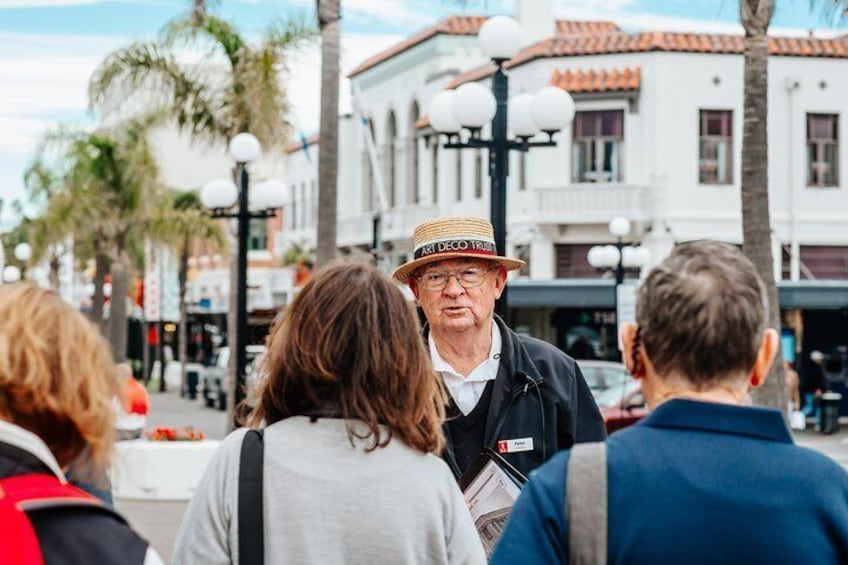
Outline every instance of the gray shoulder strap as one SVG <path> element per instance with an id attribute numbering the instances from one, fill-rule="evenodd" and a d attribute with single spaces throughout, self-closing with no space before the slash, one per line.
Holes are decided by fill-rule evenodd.
<path id="1" fill-rule="evenodd" d="M 602 565 L 607 563 L 608 504 L 607 497 L 607 455 L 606 444 L 602 442 L 576 444 L 572 447 L 568 465 L 565 504 L 565 509 L 569 524 L 569 565 Z"/>

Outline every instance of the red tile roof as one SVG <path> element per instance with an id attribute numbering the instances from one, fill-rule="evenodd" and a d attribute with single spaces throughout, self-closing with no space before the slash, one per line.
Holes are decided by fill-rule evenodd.
<path id="1" fill-rule="evenodd" d="M 697 53 L 742 54 L 744 49 L 743 37 L 738 35 L 704 34 L 668 32 L 650 32 L 631 34 L 614 32 L 607 34 L 549 38 L 525 48 L 503 66 L 508 69 L 541 58 L 648 52 L 655 51 Z M 769 42 L 769 54 L 779 56 L 848 58 L 848 37 L 828 39 L 808 38 L 770 37 Z M 446 88 L 454 88 L 466 82 L 477 81 L 492 75 L 495 70 L 494 64 L 489 63 L 456 76 Z"/>
<path id="2" fill-rule="evenodd" d="M 639 89 L 640 85 L 641 71 L 639 67 L 608 70 L 590 70 L 586 71 L 580 70 L 575 71 L 567 70 L 563 72 L 554 71 L 551 78 L 550 85 L 559 87 L 571 93 L 590 92 L 631 91 Z"/>
<path id="3" fill-rule="evenodd" d="M 353 77 L 438 34 L 461 36 L 476 35 L 488 16 L 461 16 L 455 15 L 446 17 L 434 25 L 414 34 L 403 41 L 371 57 L 360 64 L 348 76 Z M 561 36 L 605 33 L 609 33 L 620 30 L 614 22 L 597 21 L 557 20 L 555 35 Z"/>
<path id="4" fill-rule="evenodd" d="M 284 148 L 285 153 L 288 154 L 296 153 L 304 148 L 304 145 L 302 140 L 299 139 L 294 141 L 289 142 Z M 314 134 L 306 138 L 306 145 L 309 146 L 319 143 L 319 134 Z"/>

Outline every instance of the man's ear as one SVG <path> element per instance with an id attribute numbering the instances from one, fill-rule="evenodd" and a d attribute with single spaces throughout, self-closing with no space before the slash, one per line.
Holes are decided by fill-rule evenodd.
<path id="1" fill-rule="evenodd" d="M 634 349 L 640 345 L 635 343 L 638 326 L 632 322 L 625 322 L 621 324 L 620 333 L 622 344 L 622 355 L 625 366 L 630 374 L 636 378 L 640 378 L 644 376 L 643 363 L 639 363 L 640 367 L 634 367 Z M 642 355 L 641 350 L 636 355 Z"/>
<path id="2" fill-rule="evenodd" d="M 507 270 L 503 267 L 498 267 L 496 274 L 495 281 L 496 298 L 500 298 L 502 294 L 506 284 L 507 276 Z"/>
<path id="3" fill-rule="evenodd" d="M 410 289 L 417 300 L 419 299 L 419 294 L 418 281 L 415 277 L 410 277 L 407 283 Z"/>
<path id="4" fill-rule="evenodd" d="M 772 328 L 768 328 L 764 332 L 754 365 L 749 376 L 749 382 L 752 387 L 757 387 L 762 385 L 768 376 L 770 368 L 777 353 L 780 341 L 777 331 Z"/>

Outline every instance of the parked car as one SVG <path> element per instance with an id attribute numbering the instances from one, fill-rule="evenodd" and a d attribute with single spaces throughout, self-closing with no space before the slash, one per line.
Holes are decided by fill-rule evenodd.
<path id="1" fill-rule="evenodd" d="M 216 407 L 220 410 L 225 410 L 227 406 L 227 395 L 233 384 L 225 378 L 230 356 L 230 347 L 222 347 L 215 354 L 211 365 L 206 367 L 203 372 L 202 394 L 207 407 Z M 248 345 L 246 349 L 247 356 L 246 381 L 251 381 L 250 372 L 255 360 L 265 352 L 265 345 Z"/>
<path id="2" fill-rule="evenodd" d="M 608 388 L 596 396 L 596 401 L 604 419 L 608 435 L 609 434 L 634 424 L 647 415 L 648 409 L 641 390 L 641 381 L 629 377 L 627 381 Z"/>
<path id="3" fill-rule="evenodd" d="M 631 377 L 623 364 L 618 362 L 591 360 L 578 360 L 577 362 L 586 381 L 593 395 L 597 398 L 598 395 L 609 388 L 620 385 L 628 381 Z"/>

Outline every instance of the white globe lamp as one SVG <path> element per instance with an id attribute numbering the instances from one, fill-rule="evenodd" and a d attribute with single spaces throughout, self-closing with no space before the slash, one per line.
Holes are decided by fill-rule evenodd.
<path id="1" fill-rule="evenodd" d="M 532 115 L 538 127 L 544 132 L 551 133 L 561 130 L 573 121 L 575 110 L 574 103 L 569 93 L 562 89 L 554 86 L 549 86 L 543 88 L 534 95 L 532 105 Z"/>
<path id="2" fill-rule="evenodd" d="M 524 33 L 519 23 L 511 17 L 501 15 L 488 18 L 480 28 L 478 34 L 478 40 L 483 51 L 487 56 L 496 61 L 501 61 L 510 59 L 518 53 L 524 44 Z"/>
<path id="3" fill-rule="evenodd" d="M 516 137 L 523 138 L 528 138 L 533 136 L 537 133 L 539 129 L 532 115 L 531 107 L 533 100 L 533 95 L 524 93 L 516 96 L 509 101 L 508 106 L 508 128 Z"/>
<path id="4" fill-rule="evenodd" d="M 24 263 L 28 262 L 32 256 L 32 247 L 27 242 L 23 242 L 16 245 L 13 252 L 16 259 Z"/>
<path id="5" fill-rule="evenodd" d="M 283 205 L 285 196 L 285 186 L 281 181 L 273 179 L 255 185 L 251 187 L 249 196 L 251 209 L 255 210 L 274 209 L 279 208 Z"/>
<path id="6" fill-rule="evenodd" d="M 626 236 L 630 233 L 631 225 L 627 219 L 623 217 L 615 217 L 610 222 L 608 227 L 610 234 L 618 238 L 622 238 Z"/>
<path id="7" fill-rule="evenodd" d="M 437 132 L 447 134 L 454 134 L 460 132 L 461 126 L 454 116 L 453 111 L 453 101 L 456 91 L 451 90 L 441 92 L 434 97 L 428 108 L 428 119 L 432 128 Z"/>
<path id="8" fill-rule="evenodd" d="M 248 133 L 239 133 L 231 139 L 229 146 L 229 153 L 232 159 L 241 164 L 254 162 L 260 155 L 261 151 L 261 147 L 256 137 Z"/>
<path id="9" fill-rule="evenodd" d="M 235 184 L 229 179 L 221 178 L 206 183 L 201 190 L 200 198 L 205 207 L 211 209 L 219 209 L 232 207 L 236 202 L 238 195 L 238 190 Z"/>
<path id="10" fill-rule="evenodd" d="M 21 280 L 21 272 L 18 267 L 13 265 L 8 265 L 3 270 L 3 281 L 7 283 L 13 283 L 17 282 Z"/>
<path id="11" fill-rule="evenodd" d="M 464 84 L 458 87 L 452 102 L 452 108 L 454 116 L 461 125 L 470 129 L 479 129 L 491 122 L 496 112 L 496 101 L 491 89 L 479 83 L 473 82 Z"/>

